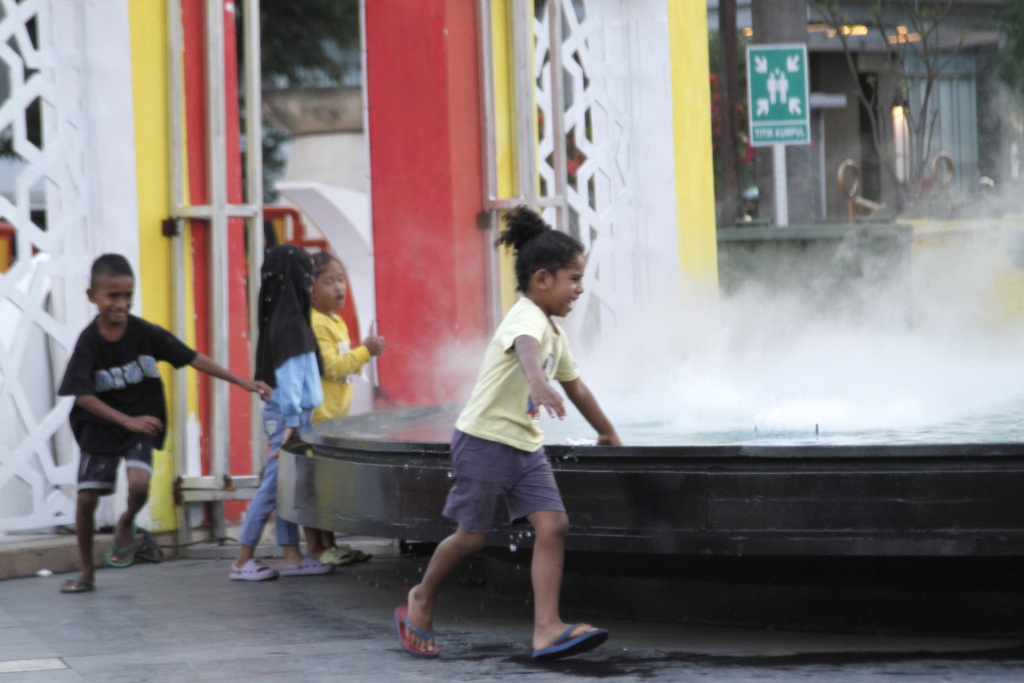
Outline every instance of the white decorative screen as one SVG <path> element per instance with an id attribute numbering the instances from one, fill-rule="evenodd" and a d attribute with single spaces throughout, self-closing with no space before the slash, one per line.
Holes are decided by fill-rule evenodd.
<path id="1" fill-rule="evenodd" d="M 595 332 L 614 330 L 623 306 L 636 299 L 635 284 L 630 263 L 639 245 L 631 212 L 633 201 L 629 70 L 628 37 L 622 4 L 577 0 L 540 0 L 536 5 L 534 29 L 536 96 L 538 111 L 538 148 L 539 196 L 541 200 L 555 196 L 555 145 L 565 145 L 566 155 L 568 222 L 564 229 L 583 243 L 587 254 L 586 291 L 575 312 L 564 321 L 578 340 L 592 339 Z M 561 80 L 564 103 L 565 140 L 555 140 L 552 125 L 553 100 L 548 1 L 562 2 Z M 544 218 L 551 224 L 556 225 L 556 208 L 545 209 Z"/>
<path id="2" fill-rule="evenodd" d="M 3 1 L 0 5 L 0 217 L 0 238 L 13 248 L 13 264 L 0 264 L 7 271 L 0 274 L 0 532 L 49 528 L 74 522 L 75 449 L 66 424 L 71 400 L 55 398 L 55 390 L 78 334 L 88 321 L 90 312 L 83 299 L 90 259 L 90 241 L 87 158 L 82 3 L 58 0 Z"/>

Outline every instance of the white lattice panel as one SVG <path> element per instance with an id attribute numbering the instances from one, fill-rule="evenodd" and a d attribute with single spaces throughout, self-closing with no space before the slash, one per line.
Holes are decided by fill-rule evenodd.
<path id="1" fill-rule="evenodd" d="M 537 3 L 534 21 L 536 98 L 539 114 L 538 171 L 541 197 L 555 196 L 554 145 L 566 144 L 569 178 L 566 196 L 570 211 L 568 231 L 582 241 L 587 251 L 586 292 L 576 311 L 563 322 L 574 338 L 586 343 L 601 334 L 618 333 L 631 328 L 633 317 L 661 311 L 678 299 L 679 272 L 673 146 L 673 86 L 669 53 L 668 4 L 665 0 L 542 0 Z M 547 1 L 560 1 L 563 16 L 561 53 L 566 142 L 553 140 L 551 75 Z M 543 215 L 554 225 L 556 212 L 549 207 Z"/>
<path id="2" fill-rule="evenodd" d="M 551 70 L 547 3 L 539 3 L 535 26 L 537 101 L 541 116 L 538 157 L 542 197 L 554 194 L 553 152 L 555 144 L 566 144 L 568 178 L 569 232 L 583 243 L 587 253 L 586 290 L 575 315 L 565 321 L 579 339 L 590 338 L 593 332 L 614 330 L 623 304 L 635 298 L 630 270 L 622 267 L 637 243 L 631 213 L 633 201 L 628 42 L 619 6 L 603 6 L 579 0 L 551 0 L 562 2 L 563 28 L 561 52 L 566 142 L 554 140 L 552 129 Z M 548 209 L 544 217 L 553 223 L 556 211 Z"/>
<path id="3" fill-rule="evenodd" d="M 0 278 L 0 531 L 38 529 L 73 523 L 76 453 L 66 424 L 71 401 L 53 398 L 69 353 L 91 313 L 82 302 L 90 259 L 89 190 L 86 139 L 81 3 L 56 0 L 1 1 L 0 6 L 0 64 L 7 87 L 0 105 L 0 131 L 5 142 L 6 186 L 0 200 L 0 219 L 11 225 L 16 233 L 15 263 Z"/>

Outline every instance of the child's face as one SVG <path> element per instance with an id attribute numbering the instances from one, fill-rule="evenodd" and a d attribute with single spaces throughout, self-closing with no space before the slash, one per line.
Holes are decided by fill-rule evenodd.
<path id="1" fill-rule="evenodd" d="M 108 326 L 119 327 L 126 324 L 133 297 L 134 283 L 133 277 L 129 276 L 101 275 L 95 278 L 87 292 L 90 302 L 98 307 L 100 321 Z"/>
<path id="2" fill-rule="evenodd" d="M 327 266 L 316 278 L 312 288 L 312 304 L 318 310 L 324 313 L 340 310 L 344 305 L 347 293 L 347 287 L 344 270 L 340 262 L 332 259 Z"/>
<path id="3" fill-rule="evenodd" d="M 558 269 L 553 276 L 546 271 L 541 271 L 535 275 L 535 283 L 531 288 L 531 299 L 549 316 L 565 317 L 570 312 L 575 301 L 583 293 L 584 289 L 582 285 L 585 263 L 583 256 L 579 255 L 576 259 L 566 266 Z"/>

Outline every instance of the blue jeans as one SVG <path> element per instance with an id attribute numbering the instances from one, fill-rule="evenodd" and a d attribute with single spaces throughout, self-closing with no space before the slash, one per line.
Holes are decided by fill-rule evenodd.
<path id="1" fill-rule="evenodd" d="M 263 408 L 262 417 L 267 435 L 270 456 L 262 474 L 260 485 L 247 510 L 239 537 L 240 544 L 253 548 L 257 546 L 264 527 L 271 513 L 276 510 L 278 483 L 278 471 L 279 459 L 275 457 L 283 441 L 285 429 L 285 418 L 276 402 L 268 401 Z M 275 531 L 278 545 L 299 545 L 298 526 L 275 515 Z M 299 429 L 311 429 L 313 410 L 306 410 L 301 415 Z"/>

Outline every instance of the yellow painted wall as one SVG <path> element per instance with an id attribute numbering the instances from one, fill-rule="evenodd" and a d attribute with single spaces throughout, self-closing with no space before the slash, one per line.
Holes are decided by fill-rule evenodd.
<path id="1" fill-rule="evenodd" d="M 514 0 L 492 0 L 491 7 L 493 54 L 494 105 L 497 171 L 497 197 L 510 198 L 519 194 L 519 180 L 517 170 L 517 122 L 515 108 L 515 86 L 511 19 L 509 15 Z M 514 258 L 506 249 L 502 249 L 502 257 L 500 261 L 500 276 L 501 296 L 503 311 L 507 312 L 517 299 L 514 271 Z M 499 232 L 504 226 L 503 222 L 499 220 Z"/>
<path id="2" fill-rule="evenodd" d="M 172 304 L 171 241 L 162 235 L 161 222 L 169 216 L 168 157 L 166 62 L 166 11 L 163 2 L 130 2 L 128 7 L 130 21 L 140 247 L 137 291 L 141 296 L 144 318 L 167 329 L 173 329 Z M 154 452 L 149 508 L 154 531 L 164 531 L 176 528 L 177 524 L 172 492 L 175 471 L 173 457 L 176 452 L 173 397 L 170 393 L 173 369 L 161 363 L 161 373 L 169 403 L 169 420 L 165 450 Z"/>
<path id="3" fill-rule="evenodd" d="M 679 248 L 679 263 L 685 289 L 717 298 L 717 253 L 710 116 L 711 106 L 710 98 L 706 3 L 689 0 L 667 0 L 668 11 L 673 111 L 677 228 Z"/>

